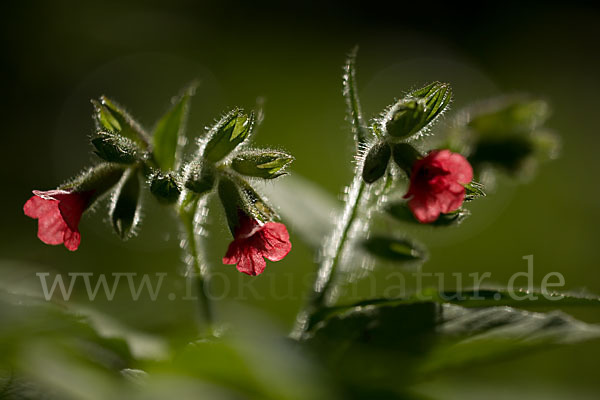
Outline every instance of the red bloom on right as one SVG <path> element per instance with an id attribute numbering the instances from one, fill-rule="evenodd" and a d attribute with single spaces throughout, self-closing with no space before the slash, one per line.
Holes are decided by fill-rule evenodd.
<path id="1" fill-rule="evenodd" d="M 271 261 L 278 261 L 282 259 L 290 252 L 291 248 L 288 231 L 283 223 L 269 222 L 262 224 L 253 218 L 247 215 L 243 212 L 239 212 L 239 225 L 235 231 L 234 241 L 230 243 L 226 254 L 223 260 L 223 264 L 237 264 L 237 269 L 241 272 L 253 276 L 261 274 L 264 270 L 266 266 L 265 258 Z"/>
<path id="2" fill-rule="evenodd" d="M 470 164 L 462 155 L 446 150 L 433 150 L 425 157 L 417 160 L 412 167 L 409 190 L 404 197 L 409 199 L 408 205 L 417 220 L 422 223 L 430 223 L 435 221 L 441 213 L 450 213 L 460 208 L 464 200 L 466 191 L 464 185 L 470 182 L 473 178 L 473 170 Z"/>

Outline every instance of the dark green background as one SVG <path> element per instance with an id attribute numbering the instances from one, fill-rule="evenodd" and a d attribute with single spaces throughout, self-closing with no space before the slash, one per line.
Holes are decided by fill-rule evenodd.
<path id="1" fill-rule="evenodd" d="M 512 4 L 504 2 L 474 10 L 459 4 L 440 6 L 398 3 L 393 6 L 372 2 L 323 2 L 282 5 L 276 2 L 221 2 L 24 1 L 4 5 L 1 18 L 2 118 L 2 229 L 0 233 L 1 262 L 9 277 L 35 281 L 36 271 L 131 272 L 168 272 L 165 293 L 182 293 L 176 224 L 149 196 L 140 235 L 123 245 L 104 223 L 105 205 L 81 222 L 82 244 L 76 253 L 41 244 L 35 235 L 35 223 L 21 213 L 31 189 L 51 189 L 93 161 L 87 139 L 93 128 L 89 98 L 107 94 L 122 103 L 146 126 L 150 128 L 182 86 L 197 77 L 202 83 L 193 102 L 188 134 L 197 135 L 222 112 L 234 106 L 253 107 L 258 96 L 264 98 L 266 117 L 256 143 L 284 148 L 297 157 L 292 169 L 336 196 L 351 177 L 352 142 L 344 116 L 340 74 L 346 52 L 359 43 L 359 85 L 366 115 L 373 116 L 406 90 L 434 79 L 449 81 L 455 89 L 454 109 L 495 94 L 530 92 L 549 101 L 554 112 L 547 125 L 562 137 L 561 158 L 542 166 L 532 182 L 518 185 L 504 182 L 497 193 L 474 206 L 474 214 L 462 229 L 421 235 L 431 249 L 430 260 L 423 268 L 427 272 L 491 272 L 494 282 L 505 285 L 511 275 L 526 268 L 522 256 L 534 254 L 536 286 L 547 272 L 559 271 L 565 276 L 567 289 L 600 294 L 600 273 L 597 259 L 600 216 L 598 178 L 599 166 L 597 125 L 600 59 L 598 55 L 600 27 L 598 11 L 588 4 L 567 3 Z M 600 354 L 600 344 L 596 342 L 525 358 L 434 382 L 426 391 L 476 396 L 492 381 L 510 393 L 555 393 L 592 398 L 599 388 L 596 360 Z M 270 265 L 250 286 L 263 298 L 258 298 L 246 287 L 246 301 L 273 315 L 285 329 L 291 325 L 307 275 L 314 271 L 314 252 L 291 234 L 295 249 L 284 261 Z M 193 331 L 194 303 L 160 297 L 158 302 L 132 302 L 123 294 L 114 302 L 96 301 L 94 305 L 135 326 L 174 337 Z M 212 215 L 210 258 L 231 284 L 233 294 L 251 279 L 218 262 L 230 240 L 219 210 Z M 286 299 L 273 299 L 273 285 L 289 286 L 295 295 Z M 600 322 L 597 312 L 583 310 L 577 315 L 587 321 Z M 85 301 L 80 291 L 74 299 Z"/>

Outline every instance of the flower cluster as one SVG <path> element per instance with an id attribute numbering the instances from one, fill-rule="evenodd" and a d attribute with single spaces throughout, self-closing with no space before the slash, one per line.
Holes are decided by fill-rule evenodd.
<path id="1" fill-rule="evenodd" d="M 115 231 L 123 239 L 129 238 L 135 231 L 140 219 L 142 181 L 147 180 L 150 191 L 161 203 L 174 206 L 183 224 L 188 230 L 186 241 L 197 241 L 194 225 L 200 198 L 218 191 L 234 238 L 223 260 L 224 264 L 237 264 L 238 270 L 249 275 L 257 275 L 263 272 L 266 258 L 272 261 L 282 260 L 292 248 L 286 226 L 279 222 L 277 214 L 252 187 L 246 178 L 273 179 L 285 174 L 285 168 L 293 161 L 293 157 L 285 152 L 266 149 L 251 149 L 246 146 L 255 126 L 254 113 L 246 114 L 242 109 L 236 109 L 224 115 L 198 143 L 197 150 L 188 156 L 189 162 L 183 162 L 182 146 L 189 104 L 195 88 L 191 85 L 176 100 L 170 109 L 156 124 L 153 132 L 149 133 L 116 103 L 105 97 L 93 102 L 95 111 L 96 132 L 91 139 L 95 154 L 102 160 L 99 164 L 56 190 L 35 191 L 23 208 L 26 215 L 38 220 L 38 236 L 44 243 L 54 245 L 63 244 L 71 251 L 77 250 L 81 242 L 79 224 L 83 214 L 97 200 L 110 193 L 109 217 Z M 196 265 L 199 254 L 193 254 Z"/>
<path id="2" fill-rule="evenodd" d="M 436 82 L 410 93 L 387 109 L 380 120 L 376 120 L 371 130 L 374 134 L 373 142 L 367 148 L 362 167 L 362 177 L 365 183 L 372 184 L 389 172 L 390 159 L 393 159 L 396 165 L 407 174 L 410 181 L 408 190 L 403 197 L 409 201 L 405 203 L 419 223 L 434 223 L 441 214 L 450 214 L 460 209 L 465 198 L 467 185 L 471 183 L 473 178 L 473 168 L 464 156 L 446 149 L 434 149 L 424 156 L 411 144 L 423 134 L 445 110 L 450 102 L 452 92 L 447 84 Z"/>

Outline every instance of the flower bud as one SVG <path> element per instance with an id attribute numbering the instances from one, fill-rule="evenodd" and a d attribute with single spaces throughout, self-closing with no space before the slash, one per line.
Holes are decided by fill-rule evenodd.
<path id="1" fill-rule="evenodd" d="M 394 238 L 381 236 L 376 236 L 364 240 L 362 244 L 365 250 L 372 255 L 380 258 L 395 262 L 409 262 L 418 260 L 422 260 L 426 258 L 426 253 L 415 244 L 405 239 Z"/>
<path id="2" fill-rule="evenodd" d="M 209 133 L 209 139 L 204 150 L 203 156 L 204 160 L 215 163 L 223 159 L 229 154 L 241 143 L 248 137 L 252 130 L 255 117 L 253 112 L 249 116 L 240 110 L 236 110 L 228 114 L 220 120 L 215 127 L 213 127 Z"/>
<path id="3" fill-rule="evenodd" d="M 185 183 L 185 187 L 191 191 L 198 194 L 203 194 L 211 190 L 214 187 L 215 179 L 216 181 L 214 169 L 209 165 L 201 165 L 197 163 L 191 163 L 193 164 L 187 167 L 190 169 Z"/>
<path id="4" fill-rule="evenodd" d="M 99 132 L 96 136 L 92 138 L 91 142 L 95 149 L 94 153 L 104 160 L 110 162 L 125 164 L 134 164 L 138 159 L 139 149 L 133 141 L 121 136 L 105 132 Z"/>
<path id="5" fill-rule="evenodd" d="M 131 234 L 139 220 L 139 214 L 141 206 L 140 186 L 139 172 L 135 169 L 130 169 L 125 172 L 114 193 L 109 212 L 110 219 L 114 230 L 122 239 L 128 238 Z"/>
<path id="6" fill-rule="evenodd" d="M 127 138 L 134 142 L 144 150 L 148 149 L 149 145 L 148 135 L 143 129 L 124 109 L 108 98 L 102 96 L 100 101 L 92 100 L 95 111 L 94 115 L 97 123 L 98 130 L 111 132 Z"/>
<path id="7" fill-rule="evenodd" d="M 292 156 L 283 152 L 266 150 L 268 151 L 253 151 L 245 152 L 236 156 L 232 161 L 231 165 L 232 169 L 243 175 L 268 179 L 273 179 L 285 174 L 282 170 L 294 160 Z"/>
<path id="8" fill-rule="evenodd" d="M 383 124 L 387 133 L 394 138 L 405 139 L 415 135 L 428 125 L 432 123 L 446 108 L 450 102 L 452 93 L 449 85 L 437 82 L 435 82 L 427 86 L 409 93 L 406 97 L 390 107 L 383 120 Z"/>
<path id="9" fill-rule="evenodd" d="M 386 142 L 380 142 L 370 147 L 363 164 L 362 177 L 365 182 L 370 184 L 376 181 L 383 176 L 387 168 L 391 154 L 391 150 L 389 144 Z"/>
<path id="10" fill-rule="evenodd" d="M 161 203 L 170 204 L 176 202 L 181 192 L 179 184 L 176 177 L 173 173 L 168 173 L 164 174 L 159 172 L 154 174 L 151 178 L 150 187 L 151 192 Z"/>
<path id="11" fill-rule="evenodd" d="M 411 136 L 422 128 L 426 120 L 425 107 L 425 101 L 418 99 L 412 99 L 408 100 L 402 100 L 395 104 L 390 110 L 390 117 L 386 124 L 386 130 L 389 135 L 396 138 L 406 138 Z"/>
<path id="12" fill-rule="evenodd" d="M 411 175 L 412 166 L 414 165 L 415 161 L 421 157 L 421 155 L 414 147 L 407 143 L 397 143 L 392 145 L 392 156 L 395 163 L 409 176 Z"/>

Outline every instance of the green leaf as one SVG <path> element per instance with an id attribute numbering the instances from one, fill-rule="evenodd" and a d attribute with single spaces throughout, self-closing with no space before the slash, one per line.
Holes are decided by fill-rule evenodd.
<path id="1" fill-rule="evenodd" d="M 283 218 L 292 228 L 295 233 L 299 235 L 302 240 L 316 249 L 321 247 L 324 241 L 331 232 L 334 226 L 333 215 L 339 213 L 340 203 L 337 199 L 315 183 L 303 177 L 297 173 L 295 173 L 278 182 L 276 186 L 264 181 L 255 183 L 277 207 Z"/>
<path id="2" fill-rule="evenodd" d="M 516 357 L 526 352 L 544 349 L 551 345 L 568 344 L 600 337 L 600 326 L 581 322 L 561 312 L 539 313 L 524 311 L 509 307 L 486 307 L 468 308 L 453 304 L 440 304 L 434 301 L 420 301 L 416 299 L 401 300 L 383 300 L 367 301 L 351 307 L 340 307 L 328 314 L 322 314 L 319 323 L 314 323 L 304 339 L 332 370 L 338 371 L 345 381 L 376 386 L 381 385 L 402 388 L 405 382 L 413 382 L 450 368 L 473 366 L 511 356 Z"/>
<path id="3" fill-rule="evenodd" d="M 95 371 L 104 376 L 110 373 L 116 374 L 121 369 L 131 365 L 133 358 L 126 342 L 122 339 L 100 334 L 90 323 L 88 319 L 53 303 L 36 297 L 9 293 L 2 290 L 0 294 L 0 317 L 2 321 L 0 328 L 0 351 L 2 355 L 0 370 L 10 370 L 15 376 L 14 382 L 18 385 L 25 378 L 29 387 L 40 388 L 44 395 L 48 394 L 48 388 L 53 388 L 59 394 L 57 398 L 81 398 L 82 385 L 76 381 L 64 380 L 67 376 L 86 377 L 87 390 L 101 389 L 102 386 L 92 388 L 90 385 L 99 383 Z M 14 394 L 15 398 L 26 393 L 20 393 L 19 387 L 11 387 L 6 389 Z M 68 365 L 75 364 L 80 368 L 72 371 L 74 375 L 65 374 Z M 91 395 L 84 398 L 99 399 L 103 396 Z M 98 393 L 109 394 L 110 390 L 102 390 Z M 58 379 L 62 375 L 63 381 Z M 77 391 L 78 396 L 72 391 Z"/>
<path id="4" fill-rule="evenodd" d="M 393 137 L 398 138 L 409 138 L 419 133 L 445 111 L 449 104 L 452 96 L 452 92 L 450 86 L 443 83 L 435 82 L 427 86 L 409 93 L 404 98 L 397 102 L 388 109 L 383 118 L 382 125 L 387 133 Z"/>
<path id="5" fill-rule="evenodd" d="M 169 375 L 179 377 L 191 377 L 212 387 L 225 388 L 232 392 L 226 399 L 241 398 L 245 399 L 278 400 L 337 399 L 329 389 L 329 382 L 318 365 L 293 342 L 268 319 L 248 307 L 224 306 L 221 313 L 229 328 L 222 331 L 218 338 L 210 337 L 192 342 L 177 352 L 171 363 L 164 363 L 150 366 L 147 371 L 151 377 Z M 185 399 L 199 398 L 214 399 L 210 396 L 206 397 L 193 394 Z"/>
<path id="6" fill-rule="evenodd" d="M 104 132 L 99 132 L 92 138 L 91 142 L 95 149 L 94 153 L 104 160 L 110 162 L 125 164 L 133 164 L 141 159 L 139 147 L 131 140 L 125 137 L 116 134 Z"/>
<path id="7" fill-rule="evenodd" d="M 246 151 L 239 154 L 233 159 L 231 165 L 232 169 L 241 174 L 252 177 L 257 177 L 265 179 L 273 179 L 285 175 L 284 170 L 290 163 L 294 161 L 294 157 L 282 151 L 266 150 L 255 150 L 251 151 Z"/>
<path id="8" fill-rule="evenodd" d="M 535 151 L 534 144 L 530 137 L 524 136 L 511 135 L 505 137 L 495 136 L 487 137 L 483 137 L 475 143 L 472 153 L 468 158 L 469 161 L 476 169 L 483 165 L 492 165 L 503 169 L 510 173 L 515 174 L 520 171 L 524 163 L 529 157 L 533 156 Z"/>
<path id="9" fill-rule="evenodd" d="M 113 195 L 113 200 L 110 206 L 109 214 L 113 228 L 122 240 L 130 237 L 139 223 L 141 206 L 140 185 L 139 173 L 137 169 L 129 169 L 123 176 Z"/>
<path id="10" fill-rule="evenodd" d="M 517 97 L 515 98 L 502 98 L 493 100 L 479 107 L 475 107 L 471 112 L 472 117 L 467 125 L 477 136 L 507 136 L 515 134 L 519 135 L 528 133 L 538 128 L 546 121 L 550 114 L 549 105 L 544 101 Z"/>
<path id="11" fill-rule="evenodd" d="M 153 132 L 153 155 L 159 167 L 164 171 L 173 170 L 177 169 L 181 154 L 180 155 L 185 139 L 185 130 L 191 96 L 193 95 L 197 85 L 193 84 L 185 89 L 184 93 L 175 100 L 173 105 L 169 111 L 159 120 Z"/>
<path id="12" fill-rule="evenodd" d="M 391 150 L 389 144 L 383 141 L 373 145 L 368 151 L 363 164 L 362 177 L 365 182 L 369 184 L 373 183 L 379 179 L 384 175 L 388 165 L 391 154 Z"/>
<path id="13" fill-rule="evenodd" d="M 135 142 L 143 150 L 149 149 L 149 140 L 148 135 L 143 129 L 140 124 L 135 121 L 124 109 L 115 102 L 104 96 L 102 96 L 99 101 L 92 100 L 95 110 L 95 116 L 98 126 L 98 130 L 107 130 L 113 133 L 119 134 Z"/>
<path id="14" fill-rule="evenodd" d="M 438 333 L 444 340 L 434 348 L 419 368 L 420 372 L 425 374 L 440 373 L 448 369 L 455 368 L 471 367 L 496 360 L 519 356 L 534 351 L 545 350 L 552 345 L 565 345 L 600 338 L 600 326 L 579 321 L 559 311 L 540 313 L 524 311 L 508 307 L 478 308 L 465 308 L 455 305 L 447 304 L 443 306 L 443 318 L 437 329 Z"/>
<path id="15" fill-rule="evenodd" d="M 408 262 L 422 260 L 426 257 L 425 251 L 407 239 L 391 238 L 383 236 L 376 236 L 363 240 L 362 245 L 367 252 L 374 256 L 384 259 L 396 262 Z"/>
<path id="16" fill-rule="evenodd" d="M 209 162 L 215 163 L 221 160 L 228 155 L 249 136 L 252 131 L 254 125 L 255 115 L 253 112 L 248 116 L 241 110 L 236 109 L 223 117 L 216 125 L 212 127 L 208 134 L 208 141 L 204 149 L 203 159 Z"/>

